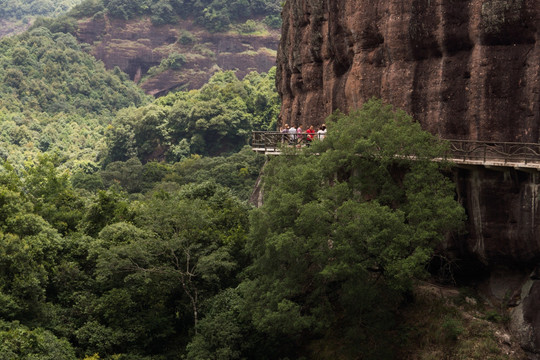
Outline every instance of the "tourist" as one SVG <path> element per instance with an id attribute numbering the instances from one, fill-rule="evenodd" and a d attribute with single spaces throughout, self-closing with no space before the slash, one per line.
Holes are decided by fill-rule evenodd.
<path id="1" fill-rule="evenodd" d="M 300 147 L 303 141 L 303 130 L 300 124 L 297 129 L 297 135 L 298 143 L 298 147 Z"/>
<path id="2" fill-rule="evenodd" d="M 284 143 L 287 137 L 285 134 L 288 134 L 289 130 L 289 126 L 290 125 L 286 124 L 284 126 L 280 128 L 280 131 L 282 135 L 281 138 L 281 142 Z"/>
<path id="3" fill-rule="evenodd" d="M 317 132 L 318 138 L 319 140 L 323 140 L 325 138 L 327 130 L 326 129 L 326 125 L 324 124 L 323 123 Z"/>
<path id="4" fill-rule="evenodd" d="M 288 132 L 289 132 L 289 143 L 292 145 L 296 143 L 297 129 L 293 126 L 295 125 L 291 125 Z"/>
<path id="5" fill-rule="evenodd" d="M 310 144 L 313 140 L 315 132 L 313 125 L 312 125 L 306 130 L 307 136 L 307 145 L 309 146 Z"/>

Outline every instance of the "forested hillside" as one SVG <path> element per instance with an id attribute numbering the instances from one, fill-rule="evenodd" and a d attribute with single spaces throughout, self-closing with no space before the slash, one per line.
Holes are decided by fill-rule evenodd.
<path id="1" fill-rule="evenodd" d="M 56 16 L 65 13 L 83 0 L 0 0 L 0 19 L 21 19 L 27 16 Z"/>
<path id="2" fill-rule="evenodd" d="M 374 99 L 348 115 L 338 113 L 328 120 L 328 136 L 303 148 L 284 146 L 284 156 L 268 160 L 248 147 L 251 130 L 275 130 L 281 102 L 275 88 L 276 68 L 238 78 L 235 72 L 215 70 L 204 85 L 197 89 L 172 91 L 157 99 L 147 96 L 118 68 L 108 69 L 91 55 L 91 46 L 76 41 L 80 23 L 74 17 L 98 19 L 111 28 L 116 20 L 125 26 L 152 21 L 168 31 L 167 24 L 190 16 L 206 32 L 183 33 L 173 42 L 186 43 L 178 48 L 209 52 L 198 42 L 211 30 L 249 31 L 260 27 L 251 16 L 273 27 L 279 7 L 276 1 L 89 0 L 74 8 L 68 16 L 37 21 L 29 32 L 0 40 L 0 359 L 90 360 L 257 359 L 357 359 L 438 358 L 502 359 L 503 353 L 487 333 L 475 331 L 477 324 L 457 311 L 459 300 L 453 305 L 430 299 L 425 306 L 435 315 L 418 320 L 415 284 L 428 276 L 427 267 L 444 237 L 462 230 L 464 211 L 455 200 L 454 185 L 444 174 L 446 164 L 431 161 L 446 149 L 405 114 Z M 152 70 L 169 76 L 168 68 L 183 72 L 187 54 L 171 53 Z M 265 203 L 256 210 L 247 201 L 261 173 Z M 476 341 L 473 347 L 459 344 L 459 336 Z M 485 310 L 479 306 L 471 309 L 475 314 Z"/>
<path id="3" fill-rule="evenodd" d="M 83 0 L 0 0 L 0 37 L 16 33 L 22 32 L 28 28 L 36 17 L 40 16 L 55 17 L 64 14 Z"/>
<path id="4" fill-rule="evenodd" d="M 138 106 L 148 103 L 149 99 L 120 71 L 107 71 L 104 66 L 82 50 L 74 37 L 68 34 L 60 33 L 54 34 L 44 28 L 38 28 L 21 35 L 0 40 L 0 128 L 0 140 L 2 157 L 19 167 L 27 160 L 34 160 L 39 153 L 44 152 L 54 153 L 71 167 L 84 166 L 95 161 L 104 144 L 103 139 L 105 126 L 119 109 L 131 106 Z"/>
<path id="5" fill-rule="evenodd" d="M 277 28 L 281 22 L 280 17 L 281 6 L 279 0 L 85 0 L 71 11 L 70 15 L 78 17 L 94 16 L 100 12 L 105 12 L 112 17 L 126 20 L 145 15 L 150 16 L 154 24 L 175 23 L 179 17 L 192 17 L 211 31 L 225 31 L 231 24 L 244 21 L 258 17 L 262 17 L 267 25 Z"/>
<path id="6" fill-rule="evenodd" d="M 68 17 L 42 24 L 51 27 L 62 28 L 76 35 L 80 42 L 89 43 L 92 55 L 104 62 L 107 68 L 119 67 L 124 71 L 149 94 L 159 97 L 174 89 L 200 89 L 216 71 L 234 70 L 241 79 L 251 71 L 266 72 L 275 65 L 277 47 L 279 40 L 280 19 L 279 12 L 281 8 L 276 1 L 154 1 L 118 2 L 86 1 L 72 11 Z"/>
<path id="7" fill-rule="evenodd" d="M 394 331 L 415 280 L 426 275 L 425 266 L 446 232 L 460 229 L 464 210 L 454 201 L 453 184 L 439 172 L 440 165 L 429 160 L 443 150 L 407 116 L 375 101 L 351 116 L 336 115 L 326 139 L 303 151 L 290 148 L 291 154 L 271 161 L 265 169 L 265 204 L 255 211 L 245 202 L 265 159 L 246 148 L 228 156 L 206 157 L 192 153 L 217 151 L 213 138 L 233 149 L 249 126 L 269 126 L 264 100 L 271 76 L 254 74 L 240 82 L 230 73 L 220 73 L 202 91 L 173 93 L 148 105 L 119 112 L 106 131 L 118 135 L 106 138 L 108 158 L 73 173 L 62 170 L 62 159 L 48 152 L 16 168 L 4 161 L 0 174 L 0 253 L 0 358 L 32 359 L 267 359 L 296 358 L 391 359 L 409 346 L 417 331 L 402 326 L 399 334 Z M 185 153 L 172 151 L 159 162 L 145 159 L 161 142 L 166 145 L 168 132 L 186 140 Z M 440 305 L 450 330 L 443 332 L 443 346 L 451 346 L 465 326 L 462 317 Z M 238 117 L 233 125 L 218 116 L 208 117 L 217 105 L 220 112 Z M 471 354 L 472 349 L 456 347 L 455 354 Z M 120 139 L 131 145 L 118 152 Z M 487 336 L 475 334 L 475 339 L 488 342 Z M 419 158 L 413 163 L 407 160 L 411 153 Z M 361 149 L 367 156 L 356 156 Z"/>

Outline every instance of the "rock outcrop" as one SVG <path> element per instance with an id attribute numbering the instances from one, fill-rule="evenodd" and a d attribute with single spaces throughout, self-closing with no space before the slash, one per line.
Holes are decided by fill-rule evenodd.
<path id="1" fill-rule="evenodd" d="M 540 85 L 540 2 L 535 0 L 288 0 L 284 6 L 282 40 L 278 53 L 278 87 L 283 99 L 281 122 L 304 125 L 321 123 L 328 114 L 337 109 L 344 111 L 360 106 L 366 99 L 377 97 L 406 110 L 428 130 L 445 138 L 532 142 L 540 140 L 540 116 L 539 107 Z"/>
<path id="2" fill-rule="evenodd" d="M 90 44 L 92 54 L 104 63 L 107 68 L 111 69 L 117 66 L 125 72 L 149 94 L 158 96 L 180 87 L 188 89 L 199 88 L 206 83 L 213 73 L 219 70 L 236 70 L 237 77 L 241 78 L 251 71 L 265 72 L 275 65 L 276 52 L 280 36 L 276 31 L 263 35 L 244 35 L 233 33 L 210 33 L 204 29 L 195 25 L 192 20 L 181 20 L 178 24 L 172 25 L 153 26 L 149 18 L 124 21 L 103 16 L 100 18 L 80 20 L 77 38 L 82 42 Z M 180 70 L 168 69 L 146 76 L 150 68 L 157 66 L 172 53 L 184 55 L 185 61 Z"/>
<path id="3" fill-rule="evenodd" d="M 409 112 L 427 130 L 443 138 L 454 139 L 540 143 L 540 1 L 531 0 L 288 0 L 284 6 L 282 39 L 278 52 L 277 86 L 282 98 L 281 122 L 304 126 L 321 124 L 336 109 L 346 112 L 361 105 L 373 96 Z M 539 171 L 528 172 L 509 168 L 490 169 L 478 167 L 454 170 L 459 197 L 466 209 L 468 217 L 467 234 L 449 240 L 445 245 L 445 252 L 462 260 L 463 269 L 482 270 L 484 293 L 502 306 L 507 306 L 515 334 L 532 358 L 540 358 L 540 280 L 540 228 Z"/>

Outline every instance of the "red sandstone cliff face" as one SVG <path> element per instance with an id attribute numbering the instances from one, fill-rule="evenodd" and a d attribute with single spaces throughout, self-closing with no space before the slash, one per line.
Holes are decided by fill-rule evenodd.
<path id="1" fill-rule="evenodd" d="M 535 142 L 540 140 L 539 98 L 540 94 L 540 1 L 534 0 L 288 0 L 283 11 L 284 26 L 278 56 L 278 87 L 283 99 L 281 122 L 297 124 L 320 124 L 334 109 L 345 111 L 358 106 L 374 95 L 407 111 L 428 130 L 445 138 Z"/>
<path id="2" fill-rule="evenodd" d="M 236 70 L 237 77 L 241 78 L 251 71 L 265 72 L 275 65 L 276 52 L 280 35 L 276 30 L 265 35 L 243 35 L 232 33 L 210 33 L 189 20 L 183 20 L 174 25 L 153 26 L 149 18 L 126 21 L 106 17 L 79 21 L 78 39 L 91 45 L 91 53 L 98 59 L 103 61 L 106 67 L 110 69 L 117 66 L 126 73 L 145 90 L 146 94 L 161 95 L 179 87 L 190 89 L 199 88 L 206 83 L 213 73 L 219 70 Z M 144 77 L 150 68 L 157 65 L 171 53 L 178 53 L 185 56 L 186 62 L 180 70 L 167 70 L 149 77 Z"/>

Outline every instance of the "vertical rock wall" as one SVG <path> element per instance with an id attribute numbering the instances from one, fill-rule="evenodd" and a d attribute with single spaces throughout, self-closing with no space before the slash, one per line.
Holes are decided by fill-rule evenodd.
<path id="1" fill-rule="evenodd" d="M 538 193 L 540 186 L 540 174 L 536 171 L 526 172 L 508 168 L 487 169 L 483 167 L 472 167 L 468 169 L 455 169 L 459 199 L 467 210 L 467 234 L 451 244 L 459 255 L 468 254 L 474 254 L 477 259 L 488 267 L 507 266 L 517 266 L 527 270 L 536 266 L 540 258 L 540 211 Z"/>
<path id="2" fill-rule="evenodd" d="M 278 87 L 283 99 L 281 118 L 282 123 L 319 125 L 335 109 L 345 111 L 360 106 L 368 99 L 375 96 L 405 110 L 415 117 L 427 130 L 446 138 L 533 142 L 539 141 L 540 48 L 538 44 L 540 23 L 540 2 L 536 0 L 288 0 L 284 6 L 282 39 L 278 53 Z"/>

